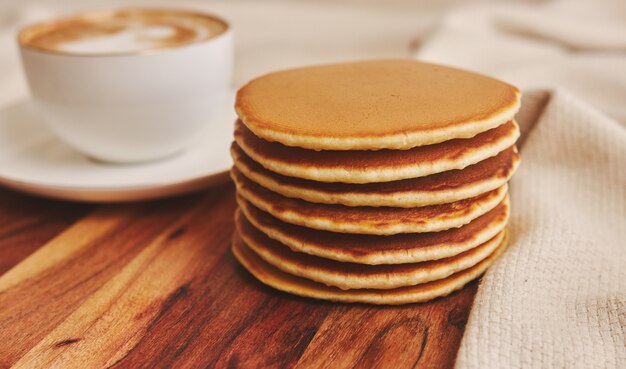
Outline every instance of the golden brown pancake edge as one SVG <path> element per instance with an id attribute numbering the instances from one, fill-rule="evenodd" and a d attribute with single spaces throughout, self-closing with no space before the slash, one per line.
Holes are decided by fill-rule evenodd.
<path id="1" fill-rule="evenodd" d="M 392 235 L 372 235 L 337 233 L 312 229 L 284 222 L 257 208 L 246 200 L 239 201 L 239 209 L 236 216 L 237 222 L 248 222 L 271 238 L 298 252 L 306 253 L 328 259 L 346 262 L 375 265 L 382 264 L 396 264 L 413 263 L 452 257 L 488 241 L 506 226 L 510 210 L 508 195 L 497 207 L 464 226 L 439 232 L 417 233 L 407 233 Z"/>
<path id="2" fill-rule="evenodd" d="M 502 253 L 506 247 L 509 235 L 505 233 L 505 238 L 500 246 L 487 258 L 470 268 L 444 279 L 414 286 L 405 287 L 389 290 L 343 290 L 331 287 L 285 273 L 265 262 L 252 251 L 248 249 L 239 236 L 237 232 L 233 233 L 232 251 L 237 260 L 257 279 L 262 283 L 281 291 L 300 296 L 318 299 L 352 303 L 363 303 L 383 305 L 396 305 L 423 302 L 447 295 L 461 288 L 474 279 L 478 278 Z"/>
<path id="3" fill-rule="evenodd" d="M 287 273 L 305 278 L 342 289 L 389 289 L 425 283 L 435 280 L 443 279 L 457 272 L 471 267 L 490 255 L 501 242 L 505 231 L 500 232 L 489 240 L 477 246 L 452 257 L 416 263 L 383 265 L 367 265 L 335 261 L 293 251 L 281 243 L 270 238 L 250 224 L 241 221 L 236 223 L 237 232 L 246 245 L 266 262 Z"/>
<path id="4" fill-rule="evenodd" d="M 231 171 L 231 177 L 235 183 L 237 190 L 237 197 L 242 197 L 261 209 L 286 222 L 311 228 L 346 233 L 383 234 L 387 235 L 401 233 L 433 232 L 461 226 L 495 208 L 506 196 L 508 188 L 506 184 L 499 188 L 473 198 L 461 200 L 451 203 L 412 208 L 370 207 L 349 207 L 341 205 L 315 204 L 296 199 L 285 197 L 266 189 L 251 181 L 233 167 Z"/>
<path id="5" fill-rule="evenodd" d="M 296 198 L 315 203 L 338 204 L 349 206 L 372 206 L 413 207 L 447 203 L 473 197 L 495 189 L 506 183 L 516 171 L 520 162 L 519 155 L 515 146 L 510 147 L 494 156 L 460 170 L 448 171 L 428 176 L 388 182 L 355 184 L 320 182 L 281 175 L 268 170 L 245 154 L 235 141 L 231 147 L 231 154 L 235 167 L 249 179 L 266 188 L 287 197 Z"/>
<path id="6" fill-rule="evenodd" d="M 416 147 L 408 150 L 348 151 L 318 151 L 286 146 L 279 143 L 266 141 L 256 136 L 240 122 L 236 122 L 234 137 L 239 147 L 253 160 L 269 170 L 283 175 L 322 182 L 369 183 L 386 182 L 420 177 L 457 169 L 461 169 L 496 155 L 514 145 L 519 136 L 519 127 L 513 120 L 500 126 L 467 139 L 456 139 L 433 145 Z"/>

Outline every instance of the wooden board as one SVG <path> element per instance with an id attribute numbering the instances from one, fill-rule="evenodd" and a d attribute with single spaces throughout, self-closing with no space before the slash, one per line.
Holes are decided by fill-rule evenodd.
<path id="1" fill-rule="evenodd" d="M 476 287 L 476 281 L 451 296 L 423 304 L 398 307 L 380 307 L 336 304 L 300 298 L 275 291 L 259 283 L 237 264 L 229 249 L 235 203 L 233 185 L 226 184 L 203 193 L 169 200 L 123 205 L 96 206 L 64 203 L 34 198 L 0 189 L 0 368 L 139 368 L 143 367 L 306 368 L 452 368 Z"/>

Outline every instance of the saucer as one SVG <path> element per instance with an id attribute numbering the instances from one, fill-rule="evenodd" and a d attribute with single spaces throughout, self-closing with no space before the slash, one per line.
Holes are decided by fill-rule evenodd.
<path id="1" fill-rule="evenodd" d="M 0 110 L 0 184 L 22 192 L 58 199 L 91 202 L 121 202 L 153 199 L 193 192 L 228 180 L 228 171 L 232 164 L 229 149 L 232 140 L 233 124 L 236 118 L 232 104 L 225 106 L 224 111 L 216 114 L 217 118 L 203 134 L 199 135 L 186 149 L 172 157 L 157 161 L 137 164 L 109 164 L 90 159 L 60 141 L 35 113 L 31 102 L 23 101 Z"/>

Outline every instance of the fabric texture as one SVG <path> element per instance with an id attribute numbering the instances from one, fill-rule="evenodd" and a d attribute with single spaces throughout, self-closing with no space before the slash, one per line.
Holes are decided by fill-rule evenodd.
<path id="1" fill-rule="evenodd" d="M 511 239 L 509 248 L 482 279 L 455 365 L 458 369 L 481 368 L 626 368 L 626 127 L 626 26 L 623 2 L 561 2 L 536 5 L 512 5 L 458 11 L 449 15 L 416 53 L 416 57 L 484 72 L 502 78 L 523 88 L 525 95 L 518 119 L 522 127 L 521 151 L 522 163 L 511 185 Z"/>

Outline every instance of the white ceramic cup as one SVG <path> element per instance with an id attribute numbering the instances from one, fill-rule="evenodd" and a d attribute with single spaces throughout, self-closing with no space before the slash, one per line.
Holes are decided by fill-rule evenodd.
<path id="1" fill-rule="evenodd" d="M 18 37 L 25 72 L 35 106 L 42 117 L 63 141 L 89 156 L 103 161 L 127 163 L 159 159 L 178 153 L 197 135 L 203 131 L 227 102 L 231 87 L 233 60 L 233 32 L 227 22 L 213 15 L 195 13 L 223 22 L 226 28 L 223 33 L 208 39 L 159 49 L 117 53 L 96 53 L 84 54 L 43 50 L 23 42 L 23 33 L 42 24 L 25 27 Z M 90 16 L 94 13 L 86 13 L 76 17 Z M 161 10 L 168 13 L 175 10 Z"/>

